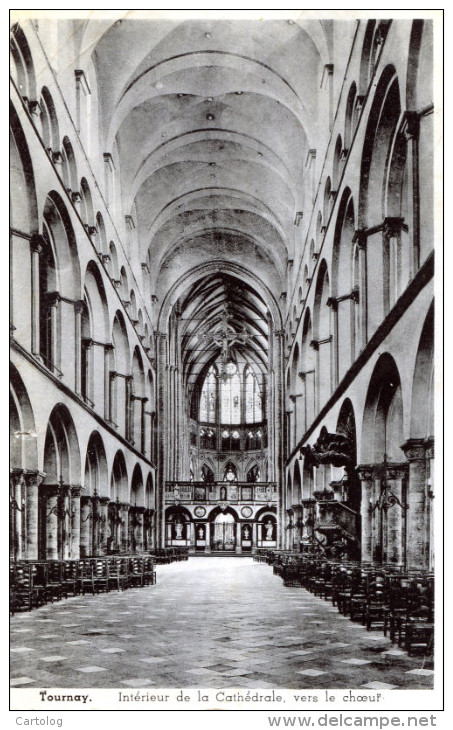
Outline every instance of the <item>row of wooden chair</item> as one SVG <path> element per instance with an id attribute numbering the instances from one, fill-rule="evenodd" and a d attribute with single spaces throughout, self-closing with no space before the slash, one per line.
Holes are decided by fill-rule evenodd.
<path id="1" fill-rule="evenodd" d="M 155 559 L 158 564 L 170 563 L 176 561 L 183 561 L 188 560 L 189 556 L 189 549 L 186 547 L 166 547 L 168 548 L 154 549 L 152 553 Z"/>
<path id="2" fill-rule="evenodd" d="M 10 600 L 11 612 L 31 610 L 48 602 L 58 601 L 69 596 L 89 593 L 94 594 L 116 590 L 120 591 L 133 587 L 139 587 L 156 584 L 155 558 L 151 555 L 88 558 L 77 560 L 37 561 L 22 561 L 10 565 Z"/>
<path id="3" fill-rule="evenodd" d="M 285 586 L 301 586 L 337 607 L 339 612 L 353 620 L 361 622 L 368 630 L 379 629 L 395 643 L 407 650 L 409 655 L 417 653 L 432 654 L 434 637 L 434 575 L 426 571 L 410 570 L 397 566 L 370 563 L 330 561 L 318 556 L 308 556 L 286 551 L 275 551 L 265 557 L 273 567 L 273 572 L 282 577 Z"/>

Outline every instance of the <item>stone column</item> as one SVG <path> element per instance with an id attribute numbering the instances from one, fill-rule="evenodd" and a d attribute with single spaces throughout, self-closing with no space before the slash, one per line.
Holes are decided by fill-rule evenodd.
<path id="1" fill-rule="evenodd" d="M 81 325 L 82 313 L 84 304 L 83 301 L 78 301 L 74 303 L 75 336 L 75 357 L 74 361 L 75 387 L 75 391 L 79 396 L 81 393 L 81 375 L 82 377 L 81 369 L 82 365 L 81 354 L 82 348 Z"/>
<path id="2" fill-rule="evenodd" d="M 91 546 L 91 532 L 92 510 L 92 498 L 87 495 L 82 495 L 80 501 L 80 557 L 83 558 L 91 554 L 92 551 Z"/>
<path id="3" fill-rule="evenodd" d="M 195 551 L 196 540 L 195 531 L 195 525 L 192 521 L 189 525 L 190 534 L 189 535 L 189 543 L 190 541 L 189 550 L 192 553 L 196 552 Z"/>
<path id="4" fill-rule="evenodd" d="M 120 530 L 119 534 L 118 547 L 122 552 L 127 552 L 129 549 L 129 503 L 121 503 L 120 505 L 122 513 L 122 524 L 119 529 Z"/>
<path id="5" fill-rule="evenodd" d="M 356 244 L 358 252 L 358 284 L 359 288 L 358 301 L 356 305 L 359 309 L 359 332 L 356 333 L 358 340 L 358 351 L 364 348 L 367 342 L 367 322 L 368 318 L 367 309 L 367 259 L 366 252 L 367 236 L 365 230 L 361 229 L 355 231 L 353 240 Z"/>
<path id="6" fill-rule="evenodd" d="M 60 517 L 59 516 L 59 497 L 60 489 L 59 485 L 43 485 L 42 490 L 45 496 L 46 514 L 46 559 L 51 560 L 57 560 L 59 556 L 58 534 Z"/>
<path id="7" fill-rule="evenodd" d="M 126 439 L 131 441 L 133 440 L 132 411 L 132 376 L 129 375 L 125 377 L 125 435 Z"/>
<path id="8" fill-rule="evenodd" d="M 82 486 L 71 486 L 71 526 L 70 559 L 80 559 L 80 541 L 81 525 L 80 521 L 81 517 L 81 494 Z"/>
<path id="9" fill-rule="evenodd" d="M 143 552 L 144 534 L 144 517 L 145 507 L 136 507 L 135 512 L 135 517 L 137 524 L 136 529 L 136 552 Z"/>
<path id="10" fill-rule="evenodd" d="M 110 500 L 107 496 L 103 496 L 99 498 L 99 530 L 98 549 L 97 553 L 100 555 L 105 555 L 107 552 L 107 534 L 108 512 L 108 505 Z"/>
<path id="11" fill-rule="evenodd" d="M 284 330 L 274 331 L 273 345 L 274 359 L 274 407 L 273 411 L 274 427 L 274 475 L 269 474 L 268 478 L 276 481 L 278 498 L 277 505 L 277 545 L 280 549 L 283 545 L 284 495 L 285 485 L 284 450 L 283 440 L 281 435 L 283 432 L 283 392 L 284 352 Z"/>
<path id="12" fill-rule="evenodd" d="M 46 475 L 37 471 L 35 472 L 28 472 L 24 474 L 25 485 L 26 487 L 25 493 L 26 511 L 25 517 L 26 527 L 26 557 L 29 561 L 38 559 L 38 518 L 39 496 L 39 487 Z"/>
<path id="13" fill-rule="evenodd" d="M 30 241 L 31 261 L 31 349 L 34 356 L 40 358 L 40 287 L 39 283 L 40 275 L 40 254 L 42 253 L 44 240 L 42 236 L 38 235 L 33 235 Z"/>
<path id="14" fill-rule="evenodd" d="M 407 555 L 407 568 L 427 568 L 429 563 L 429 557 L 426 553 L 426 475 L 426 445 L 424 439 L 410 439 L 400 446 L 404 452 L 409 463 L 409 471 L 407 501 L 407 532 L 408 536 Z"/>
<path id="15" fill-rule="evenodd" d="M 257 549 L 257 523 L 253 521 L 252 526 L 252 554 L 255 554 Z"/>
<path id="16" fill-rule="evenodd" d="M 107 421 L 111 420 L 110 403 L 110 358 L 114 348 L 112 344 L 105 344 L 104 347 L 104 417 Z"/>
<path id="17" fill-rule="evenodd" d="M 23 520 L 25 507 L 23 470 L 19 469 L 13 469 L 10 474 L 10 560 L 19 560 L 23 558 Z"/>
<path id="18" fill-rule="evenodd" d="M 205 537 L 205 551 L 203 551 L 207 554 L 211 553 L 210 536 L 210 522 L 208 521 L 206 522 Z"/>
<path id="19" fill-rule="evenodd" d="M 420 225 L 419 198 L 420 194 L 419 185 L 419 151 L 418 147 L 420 124 L 420 116 L 415 112 L 406 111 L 402 131 L 405 136 L 407 145 L 407 171 L 408 175 L 407 188 L 408 223 L 409 227 L 409 234 L 411 242 L 411 253 L 409 281 L 418 269 L 420 264 Z"/>
<path id="20" fill-rule="evenodd" d="M 387 520 L 387 558 L 386 562 L 401 565 L 405 562 L 405 498 L 403 492 L 403 481 L 406 477 L 407 473 L 407 465 L 404 464 L 400 465 L 389 465 L 387 471 L 387 487 L 386 498 Z"/>
<path id="21" fill-rule="evenodd" d="M 46 364 L 53 370 L 56 365 L 57 369 L 60 364 L 58 356 L 59 354 L 58 347 L 59 339 L 59 332 L 58 321 L 60 298 L 60 296 L 57 292 L 50 295 L 47 300 L 48 305 L 50 309 L 50 327 L 51 331 L 50 338 L 51 342 L 50 363 Z"/>
<path id="22" fill-rule="evenodd" d="M 372 547 L 372 509 L 373 477 L 373 469 L 372 465 L 361 465 L 357 467 L 357 473 L 361 483 L 361 504 L 360 508 L 361 518 L 361 560 L 365 562 L 370 562 L 373 560 Z"/>
<path id="23" fill-rule="evenodd" d="M 237 521 L 236 526 L 236 544 L 235 551 L 238 555 L 242 553 L 242 542 L 241 527 L 241 523 Z"/>
<path id="24" fill-rule="evenodd" d="M 157 434 L 157 450 L 156 459 L 157 463 L 156 486 L 156 546 L 161 547 L 165 547 L 165 501 L 164 497 L 165 483 L 167 476 L 165 467 L 165 463 L 167 442 L 167 416 L 166 399 L 168 383 L 167 382 L 167 337 L 165 333 L 157 332 L 155 341 L 156 353 L 157 377 L 156 400 L 156 416 L 159 427 Z"/>
<path id="25" fill-rule="evenodd" d="M 427 507 L 427 519 L 429 527 L 426 530 L 426 554 L 428 557 L 428 570 L 434 570 L 434 551 L 435 547 L 434 538 L 434 509 L 433 511 L 434 499 L 434 439 L 429 438 L 425 440 L 426 445 L 426 449 L 425 453 L 427 474 L 426 475 L 426 481 L 428 502 Z"/>

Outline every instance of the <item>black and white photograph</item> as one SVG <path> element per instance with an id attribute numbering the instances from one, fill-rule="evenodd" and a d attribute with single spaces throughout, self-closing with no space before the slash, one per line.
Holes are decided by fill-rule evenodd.
<path id="1" fill-rule="evenodd" d="M 442 436 L 438 426 L 442 381 L 433 303 L 443 242 L 440 190 L 442 10 L 344 11 L 11 10 L 10 17 L 10 697 L 12 710 L 170 710 L 335 710 L 440 709 L 442 692 L 442 627 L 435 610 L 442 591 L 442 482 L 437 478 Z"/>

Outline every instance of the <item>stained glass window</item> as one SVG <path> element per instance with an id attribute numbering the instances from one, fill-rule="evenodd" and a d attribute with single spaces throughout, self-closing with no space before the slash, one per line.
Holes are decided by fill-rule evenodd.
<path id="1" fill-rule="evenodd" d="M 204 422 L 213 423 L 216 421 L 216 372 L 213 366 L 209 370 L 203 385 L 200 402 L 200 421 Z"/>
<path id="2" fill-rule="evenodd" d="M 253 370 L 249 367 L 247 370 L 245 378 L 245 419 L 246 423 L 253 423 L 263 421 L 262 406 L 262 400 L 258 382 Z"/>

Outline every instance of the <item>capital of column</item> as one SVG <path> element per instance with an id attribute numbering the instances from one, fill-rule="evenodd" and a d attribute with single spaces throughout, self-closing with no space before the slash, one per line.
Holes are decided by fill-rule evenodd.
<path id="1" fill-rule="evenodd" d="M 356 466 L 356 472 L 359 480 L 364 481 L 372 481 L 374 474 L 374 465 L 368 464 L 364 464 Z"/>
<path id="2" fill-rule="evenodd" d="M 337 298 L 331 297 L 330 296 L 327 300 L 326 305 L 331 308 L 332 308 L 333 311 L 337 311 L 338 307 L 338 302 Z"/>
<path id="3" fill-rule="evenodd" d="M 72 202 L 74 205 L 78 205 L 80 204 L 82 199 L 81 194 L 80 192 L 76 191 L 75 191 L 71 193 L 71 198 Z"/>
<path id="4" fill-rule="evenodd" d="M 106 496 L 102 496 L 98 498 L 101 505 L 106 505 L 110 502 L 110 498 Z"/>
<path id="5" fill-rule="evenodd" d="M 361 228 L 355 230 L 352 241 L 357 244 L 358 248 L 362 249 L 366 249 L 367 237 L 367 232 L 365 228 Z"/>
<path id="6" fill-rule="evenodd" d="M 34 486 L 39 487 L 42 483 L 47 474 L 39 471 L 24 471 L 24 478 L 26 486 Z"/>
<path id="7" fill-rule="evenodd" d="M 382 229 L 385 236 L 389 238 L 395 238 L 400 236 L 403 228 L 404 222 L 404 218 L 400 217 L 386 217 L 383 222 Z"/>
<path id="8" fill-rule="evenodd" d="M 60 485 L 58 484 L 42 484 L 41 487 L 41 492 L 44 492 L 45 496 L 48 497 L 52 497 L 57 496 L 60 492 Z"/>
<path id="9" fill-rule="evenodd" d="M 408 474 L 408 463 L 401 463 L 399 464 L 389 464 L 387 468 L 387 480 L 396 480 L 405 478 Z"/>
<path id="10" fill-rule="evenodd" d="M 82 493 L 83 487 L 80 485 L 71 485 L 70 489 L 71 493 L 71 496 L 76 498 L 81 496 L 81 491 Z"/>
<path id="11" fill-rule="evenodd" d="M 421 438 L 417 439 L 415 437 L 404 442 L 400 447 L 405 454 L 408 462 L 420 460 L 424 460 L 426 457 L 426 453 L 427 445 L 426 440 Z"/>
<path id="12" fill-rule="evenodd" d="M 30 239 L 30 247 L 32 252 L 36 253 L 41 254 L 42 250 L 45 245 L 45 240 L 42 235 L 38 234 L 33 234 Z"/>
<path id="13" fill-rule="evenodd" d="M 31 115 L 39 117 L 41 113 L 41 107 L 38 100 L 29 100 L 28 105 L 29 111 Z"/>
<path id="14" fill-rule="evenodd" d="M 60 151 L 52 151 L 51 157 L 52 161 L 55 165 L 61 165 L 63 161 L 63 159 L 62 155 Z"/>
<path id="15" fill-rule="evenodd" d="M 420 117 L 418 113 L 414 111 L 406 111 L 404 115 L 403 123 L 401 129 L 402 133 L 404 134 L 407 141 L 415 139 L 418 139 L 419 135 L 420 125 Z"/>

